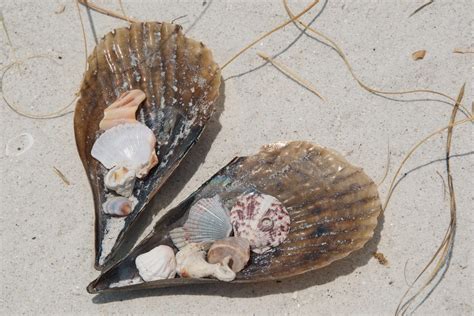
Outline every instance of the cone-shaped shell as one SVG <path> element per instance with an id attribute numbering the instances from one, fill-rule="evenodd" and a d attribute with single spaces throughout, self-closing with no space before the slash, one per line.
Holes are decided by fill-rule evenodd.
<path id="1" fill-rule="evenodd" d="M 283 203 L 291 218 L 290 230 L 286 239 L 279 245 L 262 254 L 251 253 L 249 262 L 243 270 L 238 273 L 233 283 L 250 282 L 287 278 L 329 265 L 333 261 L 344 258 L 352 252 L 361 248 L 373 235 L 381 207 L 376 185 L 361 169 L 353 166 L 341 156 L 330 150 L 307 142 L 291 142 L 264 146 L 259 153 L 253 156 L 236 158 L 204 184 L 198 190 L 176 207 L 172 209 L 158 221 L 152 233 L 143 241 L 125 258 L 110 268 L 89 285 L 88 291 L 92 293 L 109 290 L 116 284 L 125 283 L 134 278 L 135 272 L 132 262 L 136 256 L 160 244 L 173 245 L 168 233 L 173 228 L 181 226 L 186 221 L 190 206 L 201 198 L 219 195 L 225 205 L 230 208 L 241 194 L 251 189 L 273 196 Z M 174 279 L 126 286 L 127 289 L 165 287 L 185 284 L 217 282 L 209 279 Z"/>
<path id="2" fill-rule="evenodd" d="M 75 111 L 74 122 L 76 144 L 93 192 L 96 218 L 96 268 L 100 268 L 119 258 L 114 258 L 116 251 L 138 215 L 163 184 L 199 137 L 214 108 L 219 93 L 220 73 L 218 65 L 213 61 L 211 51 L 201 43 L 184 36 L 180 26 L 166 23 L 149 22 L 145 23 L 133 23 L 127 28 L 119 28 L 107 34 L 98 44 L 88 59 L 88 68 L 85 74 Z M 99 122 L 104 118 L 104 110 L 126 92 L 138 88 L 147 96 L 137 110 L 136 119 L 154 132 L 157 143 L 156 148 L 159 164 L 141 181 L 136 181 L 134 195 L 138 202 L 131 214 L 127 217 L 121 229 L 117 230 L 108 229 L 114 219 L 104 215 L 102 205 L 105 201 L 104 177 L 107 170 L 91 156 L 91 149 L 100 133 Z"/>

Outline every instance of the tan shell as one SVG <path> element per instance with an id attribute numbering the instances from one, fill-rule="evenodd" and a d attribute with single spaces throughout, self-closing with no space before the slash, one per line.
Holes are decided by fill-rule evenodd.
<path id="1" fill-rule="evenodd" d="M 81 88 L 81 95 L 76 106 L 74 118 L 74 125 L 76 144 L 93 192 L 96 218 L 95 230 L 96 234 L 96 268 L 100 269 L 115 259 L 116 251 L 128 233 L 129 228 L 146 205 L 161 187 L 202 133 L 204 127 L 214 110 L 220 87 L 220 71 L 213 59 L 210 50 L 201 43 L 185 36 L 180 26 L 167 23 L 147 22 L 145 23 L 133 23 L 127 28 L 119 28 L 107 34 L 97 45 L 88 59 L 88 66 Z M 158 164 L 143 180 L 136 183 L 133 194 L 138 202 L 121 230 L 107 230 L 109 222 L 115 220 L 103 215 L 102 205 L 105 201 L 105 192 L 103 178 L 107 170 L 91 157 L 91 148 L 100 133 L 99 121 L 103 120 L 105 110 L 105 119 L 102 123 L 103 127 L 107 127 L 114 111 L 109 108 L 118 98 L 128 91 L 137 89 L 142 90 L 147 97 L 138 108 L 135 119 L 144 124 L 154 132 L 157 143 L 156 147 Z M 133 110 L 142 97 L 137 97 L 131 104 L 131 108 L 122 118 L 131 119 Z"/>
<path id="2" fill-rule="evenodd" d="M 146 96 L 144 92 L 138 89 L 128 91 L 124 92 L 119 98 L 104 110 L 104 115 L 102 119 L 99 124 L 100 129 L 106 130 L 120 124 L 137 122 L 136 119 L 136 112 L 140 104 L 145 100 Z"/>
<path id="3" fill-rule="evenodd" d="M 208 252 L 207 257 L 207 261 L 212 264 L 219 263 L 223 263 L 226 258 L 231 257 L 231 260 L 229 266 L 234 272 L 238 272 L 242 270 L 246 265 L 249 260 L 250 256 L 250 245 L 248 240 L 243 238 L 237 237 L 230 237 L 225 239 L 219 240 L 212 244 Z"/>
<path id="4" fill-rule="evenodd" d="M 137 255 L 149 248 L 154 244 L 172 243 L 167 232 L 186 221 L 190 206 L 197 199 L 219 195 L 225 206 L 233 205 L 239 196 L 250 189 L 275 197 L 284 205 L 291 219 L 290 230 L 286 239 L 279 245 L 262 254 L 251 253 L 249 262 L 236 276 L 232 283 L 242 283 L 284 279 L 326 266 L 345 257 L 364 246 L 368 240 L 372 238 L 381 210 L 381 205 L 376 184 L 359 168 L 355 167 L 340 155 L 333 151 L 308 142 L 291 142 L 268 145 L 262 148 L 256 155 L 236 158 L 232 161 L 175 208 L 171 209 L 156 224 L 153 232 L 131 252 L 129 256 L 106 271 L 88 286 L 88 292 L 95 293 L 101 291 L 113 290 L 110 284 L 133 279 L 134 271 L 129 262 Z M 216 282 L 210 279 L 181 279 L 177 278 L 145 285 L 149 288 L 166 287 L 175 285 Z M 134 284 L 128 288 L 143 288 L 145 284 Z"/>

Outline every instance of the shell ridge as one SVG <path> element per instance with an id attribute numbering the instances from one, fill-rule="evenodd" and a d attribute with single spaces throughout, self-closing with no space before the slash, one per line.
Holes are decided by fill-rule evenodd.
<path id="1" fill-rule="evenodd" d="M 123 91 L 120 90 L 120 86 L 119 83 L 120 81 L 119 72 L 116 67 L 116 64 L 113 59 L 113 40 L 114 36 L 110 33 L 106 35 L 105 40 L 105 44 L 104 53 L 107 64 L 109 71 L 109 76 L 111 77 L 111 81 L 113 84 L 113 89 L 112 93 L 113 93 L 115 99 L 117 99 Z"/>

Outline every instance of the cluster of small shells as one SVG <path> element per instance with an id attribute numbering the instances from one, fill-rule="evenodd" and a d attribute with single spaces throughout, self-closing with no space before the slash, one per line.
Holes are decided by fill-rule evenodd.
<path id="1" fill-rule="evenodd" d="M 250 250 L 258 254 L 263 253 L 283 242 L 289 231 L 290 218 L 282 203 L 273 197 L 259 192 L 252 191 L 239 196 L 230 212 L 226 208 L 218 195 L 210 198 L 201 199 L 191 206 L 185 224 L 171 231 L 170 236 L 174 244 L 179 250 L 175 257 L 171 247 L 161 245 L 146 253 L 138 256 L 136 260 L 136 266 L 142 279 L 146 282 L 168 278 L 175 278 L 174 274 L 168 271 L 175 269 L 177 274 L 183 278 L 198 278 L 211 277 L 228 282 L 234 280 L 238 272 L 244 269 L 250 258 Z M 163 252 L 163 247 L 168 247 L 171 251 Z M 235 236 L 229 237 L 233 230 Z"/>
<path id="2" fill-rule="evenodd" d="M 114 102 L 104 110 L 104 118 L 99 122 L 100 129 L 106 131 L 95 141 L 90 154 L 109 170 L 104 178 L 104 184 L 107 189 L 119 195 L 110 197 L 103 205 L 104 213 L 114 216 L 126 216 L 133 211 L 132 203 L 128 198 L 132 196 L 136 178 L 144 178 L 155 165 L 159 162 L 155 151 L 156 138 L 152 130 L 145 125 L 138 122 L 135 118 L 136 112 L 139 106 L 146 98 L 145 93 L 140 90 L 130 90 L 123 94 Z"/>

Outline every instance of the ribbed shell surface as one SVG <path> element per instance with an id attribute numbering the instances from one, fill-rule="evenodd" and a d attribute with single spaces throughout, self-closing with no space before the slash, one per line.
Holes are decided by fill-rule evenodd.
<path id="1" fill-rule="evenodd" d="M 201 43 L 184 36 L 180 26 L 166 23 L 148 22 L 146 23 L 133 23 L 127 28 L 119 28 L 107 34 L 98 44 L 88 59 L 88 67 L 81 86 L 81 95 L 76 106 L 74 121 L 76 144 L 92 188 L 94 199 L 96 219 L 96 268 L 100 268 L 111 260 L 133 222 L 144 207 L 166 180 L 199 137 L 214 108 L 219 93 L 220 79 L 220 70 L 213 60 L 210 50 Z M 111 219 L 103 213 L 101 208 L 105 198 L 103 179 L 106 170 L 100 163 L 91 157 L 91 148 L 99 134 L 99 123 L 103 116 L 104 109 L 113 102 L 123 93 L 132 89 L 139 89 L 145 92 L 147 98 L 137 111 L 137 120 L 146 125 L 155 133 L 157 144 L 158 166 L 154 168 L 146 178 L 135 185 L 134 194 L 138 201 L 133 211 L 126 219 L 123 228 L 117 236 L 108 236 L 107 222 Z M 110 253 L 105 253 L 103 247 L 103 239 L 116 240 Z"/>
<path id="2" fill-rule="evenodd" d="M 182 225 L 187 219 L 189 209 L 193 202 L 205 197 L 219 195 L 225 205 L 233 205 L 241 194 L 250 190 L 255 190 L 275 197 L 284 205 L 291 219 L 289 235 L 281 244 L 262 254 L 251 253 L 249 264 L 238 273 L 234 283 L 243 283 L 287 278 L 324 267 L 335 261 L 343 258 L 362 247 L 373 236 L 381 209 L 381 205 L 376 184 L 359 168 L 353 166 L 341 156 L 333 151 L 308 142 L 290 142 L 264 146 L 257 155 L 236 158 L 204 184 L 198 190 L 176 207 L 172 209 L 157 222 L 153 232 L 134 249 L 128 256 L 105 272 L 87 287 L 90 293 L 120 288 L 111 285 L 133 277 L 136 272 L 132 262 L 136 256 L 160 244 L 173 245 L 166 231 Z M 176 279 L 123 286 L 123 288 L 154 288 L 199 283 L 210 283 L 218 281 L 210 279 Z"/>

